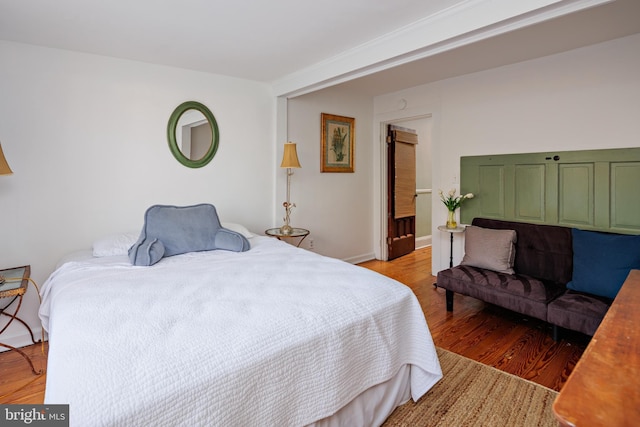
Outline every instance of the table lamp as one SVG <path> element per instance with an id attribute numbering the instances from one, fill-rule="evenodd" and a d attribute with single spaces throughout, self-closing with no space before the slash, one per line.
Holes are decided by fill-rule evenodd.
<path id="1" fill-rule="evenodd" d="M 0 146 L 0 175 L 9 175 L 13 173 L 9 166 L 3 153 L 1 143 Z"/>
<path id="2" fill-rule="evenodd" d="M 283 204 L 285 210 L 284 225 L 280 228 L 280 232 L 284 235 L 292 234 L 293 228 L 289 225 L 291 211 L 296 205 L 290 202 L 290 187 L 291 177 L 293 174 L 292 168 L 301 168 L 297 155 L 296 144 L 291 142 L 289 142 L 284 144 L 284 152 L 282 161 L 280 167 L 283 168 L 287 168 L 287 195 L 286 200 Z"/>

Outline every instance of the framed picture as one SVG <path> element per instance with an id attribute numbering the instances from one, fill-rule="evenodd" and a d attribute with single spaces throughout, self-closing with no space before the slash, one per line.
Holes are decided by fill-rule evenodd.
<path id="1" fill-rule="evenodd" d="M 353 118 L 321 113 L 321 172 L 354 172 L 355 119 Z"/>

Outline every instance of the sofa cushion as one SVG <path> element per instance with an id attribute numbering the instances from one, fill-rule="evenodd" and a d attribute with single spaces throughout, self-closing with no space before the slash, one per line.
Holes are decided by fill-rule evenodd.
<path id="1" fill-rule="evenodd" d="M 515 230 L 498 230 L 480 227 L 471 225 L 465 228 L 465 253 L 460 265 L 465 265 L 483 268 L 507 274 L 514 274 L 515 245 L 517 238 Z"/>
<path id="2" fill-rule="evenodd" d="M 572 278 L 572 266 L 573 258 L 571 228 L 561 226 L 537 224 L 482 218 L 476 217 L 471 224 L 486 228 L 515 230 L 517 234 L 516 251 L 514 269 L 517 273 L 534 277 L 546 281 L 550 281 L 565 286 Z"/>
<path id="3" fill-rule="evenodd" d="M 569 290 L 564 294 L 548 304 L 547 322 L 568 329 L 578 331 L 588 335 L 593 336 L 596 330 L 610 307 L 612 300 L 603 297 L 599 297 Z"/>
<path id="4" fill-rule="evenodd" d="M 461 265 L 456 267 L 441 271 L 437 274 L 437 286 L 455 292 L 475 298 L 533 317 L 547 321 L 547 306 L 548 302 L 565 292 L 565 288 L 551 282 L 540 281 L 532 277 L 517 274 L 512 275 L 475 267 Z"/>
<path id="5" fill-rule="evenodd" d="M 470 286 L 479 288 L 492 289 L 516 296 L 546 303 L 563 293 L 563 289 L 556 286 L 550 286 L 539 280 L 532 277 L 518 274 L 512 275 L 471 266 L 460 265 L 456 267 L 446 270 L 440 272 L 438 276 L 438 284 L 440 284 L 440 276 L 454 279 L 465 286 Z M 459 292 L 461 292 L 454 289 L 450 289 Z"/>
<path id="6" fill-rule="evenodd" d="M 577 291 L 614 299 L 629 273 L 631 269 L 640 269 L 640 235 L 625 235 L 572 229 L 573 247 L 573 273 L 572 280 L 567 284 L 568 288 Z"/>

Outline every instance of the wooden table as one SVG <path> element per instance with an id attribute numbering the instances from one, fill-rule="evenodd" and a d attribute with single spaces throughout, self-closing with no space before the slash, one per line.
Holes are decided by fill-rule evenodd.
<path id="1" fill-rule="evenodd" d="M 563 426 L 640 426 L 640 270 L 632 270 L 575 368 L 553 404 L 554 414 Z"/>

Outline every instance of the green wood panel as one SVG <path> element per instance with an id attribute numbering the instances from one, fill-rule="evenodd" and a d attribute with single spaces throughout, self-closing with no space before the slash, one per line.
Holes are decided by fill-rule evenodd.
<path id="1" fill-rule="evenodd" d="M 537 164 L 527 164 L 521 165 L 519 164 L 515 166 L 515 178 L 514 182 L 515 190 L 514 194 L 515 200 L 515 212 L 514 219 L 523 222 L 544 222 L 545 216 L 545 165 Z"/>
<path id="2" fill-rule="evenodd" d="M 545 194 L 545 223 L 554 224 L 559 222 L 559 184 L 558 186 L 559 178 L 559 166 L 557 162 L 553 163 L 549 163 L 545 164 L 546 179 Z"/>
<path id="3" fill-rule="evenodd" d="M 595 170 L 594 187 L 594 229 L 610 230 L 610 161 L 598 161 L 594 163 Z"/>
<path id="4" fill-rule="evenodd" d="M 575 164 L 559 164 L 558 208 L 559 212 L 558 219 L 559 224 L 567 226 L 582 227 L 586 226 L 590 227 L 594 227 L 594 184 L 595 176 L 593 163 L 577 163 Z"/>
<path id="5" fill-rule="evenodd" d="M 633 230 L 640 231 L 640 162 L 617 162 L 611 164 L 611 228 L 618 230 Z"/>
<path id="6" fill-rule="evenodd" d="M 504 208 L 505 204 L 504 200 L 505 188 L 504 175 L 505 173 L 503 164 L 495 166 L 485 166 L 479 168 L 479 181 L 478 194 L 482 194 L 483 198 L 477 198 L 480 202 L 480 209 L 483 214 L 491 217 L 500 218 L 504 217 Z M 492 191 L 483 191 L 483 189 L 489 189 Z M 468 199 L 465 203 L 469 202 Z"/>
<path id="7" fill-rule="evenodd" d="M 476 216 L 525 222 L 555 224 L 579 228 L 634 234 L 640 234 L 640 148 L 614 149 L 476 156 L 461 157 L 461 193 L 473 192 L 476 197 L 463 203 L 460 214 L 461 222 L 468 224 Z"/>

